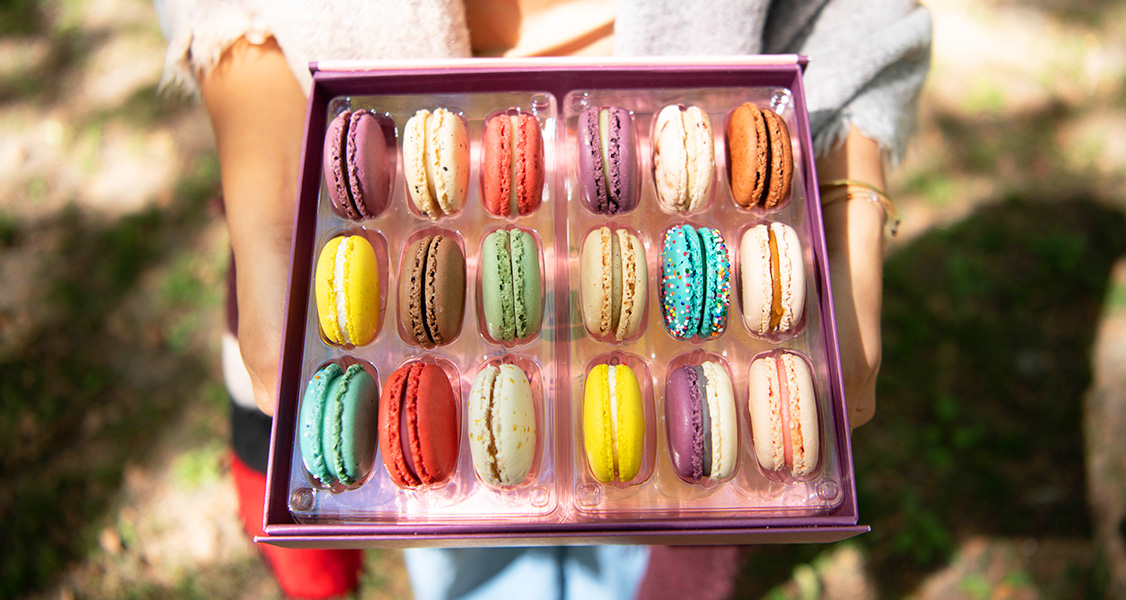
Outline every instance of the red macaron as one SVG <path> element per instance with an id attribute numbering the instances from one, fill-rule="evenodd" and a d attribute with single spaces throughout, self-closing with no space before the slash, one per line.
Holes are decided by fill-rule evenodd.
<path id="1" fill-rule="evenodd" d="M 402 487 L 439 484 L 447 480 L 455 471 L 459 450 L 457 400 L 446 374 L 439 366 L 415 361 L 401 367 L 391 374 L 382 392 L 379 411 L 379 446 L 383 461 L 393 481 Z"/>
<path id="2" fill-rule="evenodd" d="M 498 216 L 526 215 L 535 211 L 541 203 L 544 180 L 544 145 L 539 125 L 534 116 L 523 113 L 501 113 L 490 118 L 486 123 L 484 135 L 483 180 L 482 201 L 487 211 Z"/>

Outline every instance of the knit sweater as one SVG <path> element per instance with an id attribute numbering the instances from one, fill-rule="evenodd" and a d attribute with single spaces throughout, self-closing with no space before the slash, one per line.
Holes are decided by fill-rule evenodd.
<path id="1" fill-rule="evenodd" d="M 901 157 L 914 125 L 915 105 L 930 62 L 931 20 L 929 11 L 915 0 L 717 0 L 705 3 L 678 0 L 620 0 L 613 38 L 617 56 L 795 53 L 810 57 L 804 80 L 816 155 L 821 155 L 842 140 L 851 125 L 879 143 L 893 164 Z M 224 49 L 241 36 L 255 43 L 274 36 L 306 94 L 312 85 L 307 63 L 320 60 L 432 58 L 469 57 L 470 41 L 462 0 L 190 0 L 155 0 L 163 31 L 169 41 L 163 84 L 194 91 L 195 77 L 216 65 Z"/>

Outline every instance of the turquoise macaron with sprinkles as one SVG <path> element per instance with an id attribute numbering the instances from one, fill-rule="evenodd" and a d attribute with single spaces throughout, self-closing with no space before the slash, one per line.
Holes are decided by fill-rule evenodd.
<path id="1" fill-rule="evenodd" d="M 325 486 L 335 487 L 339 484 L 348 487 L 365 480 L 374 463 L 377 439 L 376 421 L 378 398 L 378 386 L 373 377 L 357 363 L 345 368 L 332 362 L 316 372 L 307 385 L 299 413 L 299 445 L 304 464 L 309 474 Z"/>
<path id="2" fill-rule="evenodd" d="M 664 234 L 661 253 L 661 275 L 660 296 L 665 328 L 676 339 L 689 340 L 695 338 L 706 340 L 717 338 L 725 331 L 730 301 L 730 260 L 725 240 L 718 229 L 709 227 L 696 228 L 684 223 L 669 229 Z"/>

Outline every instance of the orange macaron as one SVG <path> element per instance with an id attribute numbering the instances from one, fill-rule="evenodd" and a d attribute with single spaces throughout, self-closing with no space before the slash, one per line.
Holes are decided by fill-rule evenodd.
<path id="1" fill-rule="evenodd" d="M 728 174 L 733 198 L 740 207 L 771 209 L 784 205 L 790 199 L 794 167 L 792 147 L 789 131 L 782 117 L 770 109 L 761 109 L 752 103 L 747 102 L 735 109 L 729 117 L 726 129 L 726 143 Z"/>

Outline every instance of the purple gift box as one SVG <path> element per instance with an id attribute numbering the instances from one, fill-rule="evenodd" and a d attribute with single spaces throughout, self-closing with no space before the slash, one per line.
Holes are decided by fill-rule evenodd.
<path id="1" fill-rule="evenodd" d="M 314 65 L 295 223 L 278 399 L 272 431 L 263 542 L 292 547 L 513 546 L 557 544 L 717 544 L 831 542 L 869 531 L 859 524 L 849 432 L 809 122 L 802 83 L 803 56 L 783 55 L 678 59 L 554 59 L 320 63 Z M 392 482 L 379 455 L 363 481 L 345 490 L 322 485 L 305 469 L 295 430 L 307 381 L 326 363 L 362 363 L 382 387 L 393 370 L 419 358 L 444 366 L 459 404 L 460 450 L 454 475 L 442 484 L 403 489 Z M 676 476 L 667 443 L 664 391 L 669 369 L 702 360 L 721 363 L 732 378 L 738 424 L 738 463 L 725 481 L 692 484 Z M 778 349 L 792 350 L 808 360 L 815 389 L 820 448 L 818 466 L 811 474 L 796 479 L 765 470 L 755 458 L 748 407 L 750 360 Z M 515 363 L 530 376 L 538 435 L 531 472 L 519 486 L 493 488 L 475 473 L 469 449 L 466 403 L 473 377 L 484 364 Z M 684 224 L 717 229 L 725 238 L 731 264 L 730 311 L 724 332 L 713 339 L 678 340 L 665 331 L 659 299 L 661 241 L 666 230 Z M 620 343 L 600 338 L 585 330 L 579 304 L 579 252 L 586 234 L 603 225 L 634 231 L 644 243 L 648 264 L 646 314 L 640 335 Z M 436 228 L 451 234 L 461 246 L 467 262 L 466 298 L 460 334 L 452 341 L 429 351 L 415 346 L 398 323 L 395 289 L 405 245 Z M 798 231 L 805 263 L 806 308 L 798 329 L 788 335 L 759 337 L 742 320 L 738 272 L 739 239 L 752 225 L 778 221 Z M 582 405 L 584 377 L 593 364 L 609 361 L 632 365 L 641 383 L 646 429 L 640 476 L 630 483 L 607 484 L 594 479 L 583 451 Z M 335 347 L 319 330 L 312 280 L 317 256 L 328 239 L 344 233 L 361 234 L 373 243 L 380 269 L 380 326 L 373 342 L 359 347 Z M 501 344 L 485 333 L 478 260 L 485 234 L 512 225 L 533 232 L 540 247 L 543 278 L 543 322 L 530 339 Z M 402 149 L 405 123 L 417 110 L 446 107 L 464 119 L 471 147 L 468 196 L 463 210 L 434 221 L 412 208 L 404 179 Z M 368 110 L 383 124 L 390 167 L 390 204 L 378 216 L 353 222 L 332 212 L 322 164 L 327 123 L 343 110 Z M 727 172 L 725 125 L 732 110 L 746 102 L 774 110 L 788 125 L 794 160 L 791 199 L 779 208 L 747 210 L 733 203 Z M 545 175 L 542 204 L 531 214 L 504 218 L 487 213 L 481 199 L 482 136 L 485 119 L 503 112 L 533 114 L 543 134 Z M 653 123 L 660 108 L 672 104 L 700 106 L 714 125 L 715 170 L 709 198 L 703 209 L 687 214 L 669 212 L 657 204 L 653 172 Z M 640 198 L 637 208 L 622 215 L 595 215 L 583 202 L 578 163 L 579 114 L 598 105 L 628 109 L 636 132 Z"/>

